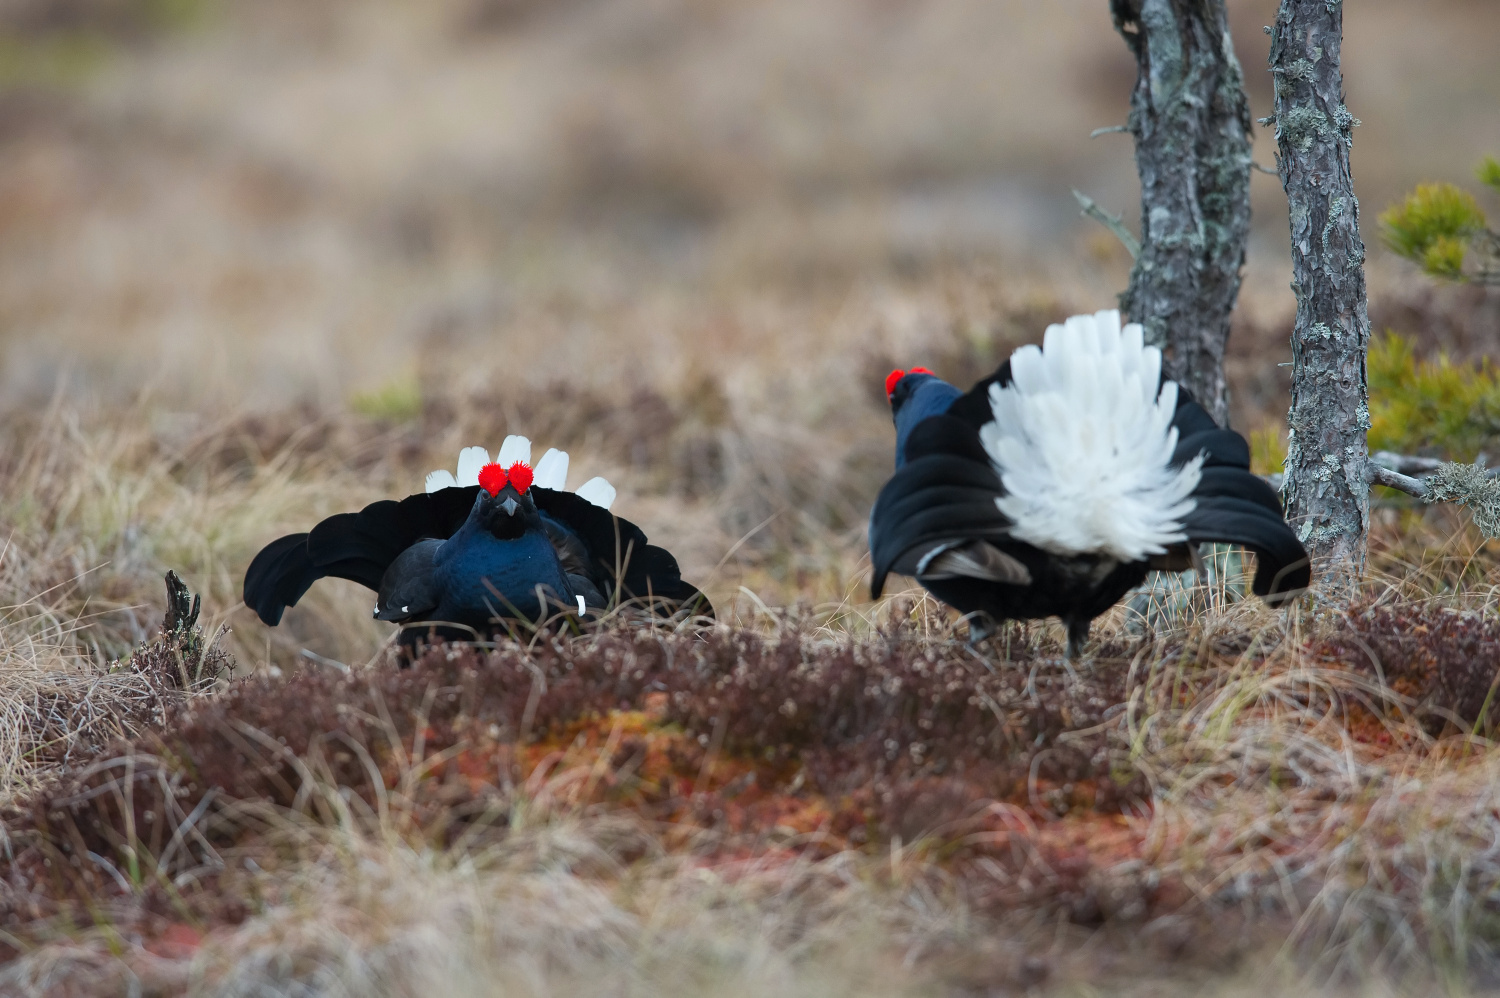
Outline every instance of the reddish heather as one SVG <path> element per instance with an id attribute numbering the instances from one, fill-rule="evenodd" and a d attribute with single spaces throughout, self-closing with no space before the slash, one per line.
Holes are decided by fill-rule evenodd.
<path id="1" fill-rule="evenodd" d="M 403 832 L 437 844 L 504 834 L 517 806 L 555 813 L 629 812 L 655 832 L 619 859 L 665 847 L 729 870 L 739 861 L 912 847 L 955 872 L 970 902 L 991 910 L 1031 907 L 1084 924 L 1137 919 L 1178 909 L 1192 893 L 1173 877 L 1115 875 L 1126 868 L 1146 870 L 1169 843 L 1145 841 L 1144 825 L 1130 816 L 1150 811 L 1148 787 L 1116 724 L 1142 654 L 1185 678 L 1158 689 L 1159 709 L 1187 706 L 1215 681 L 1202 657 L 1230 659 L 1250 649 L 1242 640 L 1195 648 L 1106 647 L 1074 677 L 1055 659 L 986 660 L 962 642 L 933 640 L 899 628 L 860 640 L 789 633 L 775 638 L 721 628 L 700 634 L 618 629 L 479 652 L 469 648 L 435 649 L 408 668 L 305 672 L 284 681 L 256 677 L 177 707 L 151 735 L 110 748 L 8 817 L 13 859 L 5 864 L 0 926 L 13 933 L 51 914 L 89 922 L 107 901 L 114 921 L 138 919 L 151 939 L 187 910 L 204 923 L 237 920 L 246 910 L 226 879 L 236 875 L 226 855 L 275 857 L 278 822 L 295 811 L 318 823 L 331 821 L 330 799 L 361 800 L 370 813 L 399 811 Z M 1485 618 L 1435 608 L 1365 608 L 1304 650 L 1331 667 L 1376 670 L 1435 724 L 1472 724 L 1487 701 L 1500 627 Z M 1347 730 L 1376 749 L 1393 747 L 1391 719 L 1373 702 L 1346 718 Z"/>

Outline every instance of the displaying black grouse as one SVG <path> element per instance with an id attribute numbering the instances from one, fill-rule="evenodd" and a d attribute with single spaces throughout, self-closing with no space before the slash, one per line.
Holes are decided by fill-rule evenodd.
<path id="1" fill-rule="evenodd" d="M 1253 592 L 1274 605 L 1305 589 L 1312 580 L 1306 551 L 1284 519 L 1278 495 L 1249 469 L 1249 448 L 1241 435 L 1221 427 L 1176 383 L 1162 379 L 1160 350 L 1145 346 L 1140 325 L 1121 325 L 1116 311 L 1074 317 L 1047 329 L 1042 347 L 1024 346 L 966 394 L 922 369 L 892 372 L 886 384 L 897 432 L 896 472 L 877 497 L 869 529 L 873 565 L 872 596 L 878 598 L 891 571 L 914 577 L 935 596 L 961 612 L 1000 620 L 1060 617 L 1068 629 L 1068 656 L 1078 655 L 1092 622 L 1155 569 L 1182 570 L 1190 564 L 1190 546 L 1214 541 L 1244 546 L 1257 554 Z"/>
<path id="2" fill-rule="evenodd" d="M 482 448 L 466 448 L 460 455 L 458 476 L 442 470 L 428 476 L 426 493 L 373 503 L 360 511 L 328 517 L 308 532 L 289 535 L 267 545 L 253 560 L 245 577 L 244 600 L 268 626 L 278 624 L 286 607 L 295 605 L 317 579 L 328 576 L 352 580 L 379 592 L 373 616 L 402 625 L 433 623 L 446 638 L 485 634 L 502 618 L 536 620 L 558 610 L 583 614 L 622 601 L 637 601 L 659 614 L 689 613 L 712 616 L 712 609 L 704 595 L 681 578 L 676 561 L 667 550 L 649 544 L 641 528 L 608 512 L 615 490 L 602 478 L 593 479 L 574 494 L 565 490 L 568 455 L 554 448 L 532 470 L 529 440 L 514 436 L 507 438 L 495 463 Z"/>

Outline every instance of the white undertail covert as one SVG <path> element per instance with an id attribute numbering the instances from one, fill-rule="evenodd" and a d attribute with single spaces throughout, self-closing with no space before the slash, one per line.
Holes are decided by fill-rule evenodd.
<path id="1" fill-rule="evenodd" d="M 1121 561 L 1138 561 L 1186 539 L 1181 521 L 1196 505 L 1190 494 L 1201 478 L 1201 455 L 1174 469 L 1169 464 L 1179 436 L 1172 424 L 1179 390 L 1175 382 L 1160 383 L 1161 352 L 1145 345 L 1140 324 L 1121 325 L 1117 310 L 1073 317 L 1046 330 L 1041 349 L 1031 344 L 1016 350 L 1011 359 L 1012 384 L 989 388 L 994 421 L 983 425 L 979 436 L 1007 492 L 995 504 L 1015 524 L 1011 536 L 1058 555 L 1106 554 Z"/>

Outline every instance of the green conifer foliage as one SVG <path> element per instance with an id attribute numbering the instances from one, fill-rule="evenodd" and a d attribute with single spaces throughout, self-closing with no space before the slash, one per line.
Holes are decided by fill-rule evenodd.
<path id="1" fill-rule="evenodd" d="M 1492 156 L 1486 158 L 1477 169 L 1476 173 L 1481 182 L 1500 192 L 1500 160 Z"/>
<path id="2" fill-rule="evenodd" d="M 1500 377 L 1488 358 L 1472 364 L 1453 363 L 1442 353 L 1433 361 L 1417 360 L 1412 340 L 1389 332 L 1372 346 L 1367 359 L 1370 393 L 1369 449 L 1408 453 L 1436 450 L 1439 456 L 1455 460 L 1471 460 L 1488 447 L 1493 459 L 1494 441 L 1500 434 Z"/>
<path id="3" fill-rule="evenodd" d="M 1391 206 L 1380 218 L 1383 240 L 1395 253 L 1420 265 L 1427 274 L 1443 279 L 1485 284 L 1500 284 L 1500 234 L 1489 228 L 1487 219 L 1477 200 L 1471 193 L 1451 183 L 1421 184 L 1399 204 Z M 1500 161 L 1488 156 L 1477 169 L 1475 174 L 1482 183 L 1500 191 Z"/>

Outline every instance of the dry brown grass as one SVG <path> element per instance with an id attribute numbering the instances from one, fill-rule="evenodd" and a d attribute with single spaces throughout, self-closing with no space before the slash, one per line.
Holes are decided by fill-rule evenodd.
<path id="1" fill-rule="evenodd" d="M 1062 665 L 1056 628 L 1013 628 L 980 658 L 925 604 L 896 600 L 875 620 L 768 619 L 704 636 L 611 629 L 592 636 L 502 647 L 487 661 L 438 653 L 405 673 L 387 667 L 254 680 L 188 705 L 133 745 L 117 745 L 8 818 L 12 859 L 2 925 L 16 951 L 11 987 L 105 989 L 132 975 L 157 991 L 418 994 L 449 977 L 477 989 L 501 974 L 524 993 L 764 993 L 910 993 L 1124 984 L 1189 991 L 1238 986 L 1226 967 L 1295 990 L 1313 981 L 1361 990 L 1489 981 L 1494 970 L 1498 753 L 1484 737 L 1489 725 L 1458 713 L 1473 691 L 1451 689 L 1452 647 L 1438 632 L 1450 611 L 1404 604 L 1405 629 L 1438 668 L 1388 685 L 1364 656 L 1339 655 L 1375 617 L 1302 611 L 1285 617 L 1245 604 L 1208 611 L 1151 636 L 1132 637 L 1115 622 L 1075 677 Z M 1483 641 L 1500 640 L 1500 624 L 1480 616 Z"/>
<path id="2" fill-rule="evenodd" d="M 1500 557 L 1453 510 L 1377 508 L 1368 601 L 1348 615 L 1311 605 L 1283 615 L 1202 592 L 1138 625 L 1116 610 L 1076 673 L 1062 665 L 1056 625 L 1010 627 L 978 656 L 919 592 L 867 603 L 863 520 L 890 461 L 884 371 L 921 362 L 958 381 L 976 377 L 1055 318 L 1109 304 L 1129 261 L 1075 212 L 1070 185 L 1119 210 L 1136 201 L 1124 140 L 1085 136 L 1123 115 L 1131 67 L 1104 11 L 987 1 L 712 4 L 648 0 L 205 4 L 27 1 L 0 11 L 0 768 L 0 991 L 7 994 L 478 995 L 829 995 L 1483 993 L 1500 981 L 1494 680 Z M 600 472 L 620 485 L 619 509 L 676 553 L 726 622 L 711 634 L 606 632 L 394 671 L 361 589 L 323 582 L 273 630 L 237 605 L 242 570 L 260 544 L 332 513 L 412 490 L 462 446 L 511 432 L 572 450 L 575 481 Z M 1371 206 L 1495 150 L 1494 5 L 1377 1 L 1352 16 L 1347 51 L 1362 201 Z M 1267 177 L 1230 367 L 1239 427 L 1270 424 L 1285 406 L 1285 206 Z M 1496 298 L 1415 283 L 1372 248 L 1372 315 L 1458 357 L 1494 350 Z M 237 664 L 233 680 L 184 692 L 176 646 L 155 639 L 165 568 L 205 595 L 204 629 Z M 1259 106 L 1265 2 L 1231 0 L 1236 33 Z"/>

